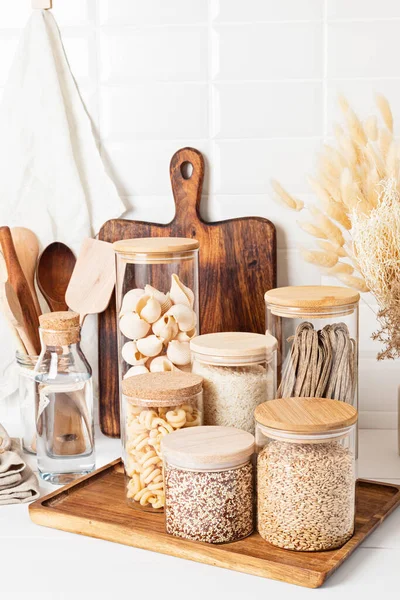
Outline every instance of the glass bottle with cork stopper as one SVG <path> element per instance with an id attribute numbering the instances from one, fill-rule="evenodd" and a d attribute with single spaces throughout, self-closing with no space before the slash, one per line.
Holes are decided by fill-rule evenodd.
<path id="1" fill-rule="evenodd" d="M 93 428 L 93 405 L 92 370 L 80 347 L 80 335 L 79 314 L 72 312 L 62 311 L 49 313 L 40 316 L 40 333 L 42 344 L 42 350 L 35 369 L 37 415 L 36 415 L 38 471 L 41 477 L 45 480 L 55 484 L 64 484 L 92 471 L 95 466 L 94 435 Z"/>

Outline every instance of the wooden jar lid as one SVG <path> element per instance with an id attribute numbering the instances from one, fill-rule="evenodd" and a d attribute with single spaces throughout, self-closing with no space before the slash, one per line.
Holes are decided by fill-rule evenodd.
<path id="1" fill-rule="evenodd" d="M 176 402 L 182 400 L 182 403 L 189 398 L 202 390 L 203 377 L 190 373 L 173 371 L 175 372 L 165 372 L 147 373 L 130 377 L 122 381 L 122 392 L 125 396 L 142 400 L 149 401 L 149 405 L 157 406 L 160 401 L 172 401 Z"/>
<path id="2" fill-rule="evenodd" d="M 338 307 L 358 303 L 360 298 L 360 294 L 352 289 L 338 286 L 289 286 L 287 287 L 275 288 L 265 293 L 265 301 L 269 304 L 282 307 L 311 309 L 316 311 L 320 308 Z"/>
<path id="3" fill-rule="evenodd" d="M 254 452 L 254 436 L 247 432 L 232 427 L 212 426 L 201 426 L 190 428 L 182 429 L 162 438 L 161 448 L 168 461 L 177 466 L 184 468 L 227 468 L 245 463 Z"/>
<path id="4" fill-rule="evenodd" d="M 113 243 L 113 248 L 118 253 L 134 254 L 138 253 L 161 254 L 170 254 L 199 249 L 199 243 L 196 239 L 173 237 L 154 237 L 152 238 L 139 238 L 123 240 L 120 240 Z"/>
<path id="5" fill-rule="evenodd" d="M 263 403 L 257 407 L 254 414 L 257 423 L 269 428 L 294 433 L 321 433 L 346 428 L 356 423 L 358 415 L 357 411 L 353 406 L 341 401 L 322 398 L 286 398 L 271 400 Z"/>
<path id="6" fill-rule="evenodd" d="M 41 329 L 46 329 L 56 331 L 68 331 L 71 329 L 75 329 L 79 327 L 79 314 L 72 311 L 60 311 L 56 312 L 51 312 L 43 314 L 39 316 L 39 321 Z"/>
<path id="7" fill-rule="evenodd" d="M 270 334 L 266 335 L 262 334 L 242 332 L 220 332 L 216 333 L 211 333 L 197 336 L 190 341 L 190 348 L 193 352 L 207 356 L 228 357 L 232 358 L 251 357 L 265 356 L 266 352 L 271 352 L 277 347 L 277 340 Z"/>

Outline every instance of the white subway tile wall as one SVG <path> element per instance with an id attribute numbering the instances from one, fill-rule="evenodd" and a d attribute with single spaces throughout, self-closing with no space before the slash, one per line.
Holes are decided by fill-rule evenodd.
<path id="1" fill-rule="evenodd" d="M 169 160 L 176 149 L 189 144 L 206 154 L 207 172 L 201 211 L 205 219 L 215 220 L 252 215 L 268 217 L 277 225 L 279 285 L 325 283 L 318 270 L 302 261 L 296 246 L 310 242 L 296 224 L 298 215 L 285 210 L 271 199 L 270 178 L 277 178 L 292 192 L 304 200 L 312 199 L 306 176 L 313 171 L 316 150 L 332 136 L 332 124 L 340 117 L 336 103 L 338 92 L 344 93 L 364 117 L 374 109 L 374 92 L 386 93 L 396 110 L 400 103 L 400 3 L 396 0 L 138 0 L 53 0 L 54 13 L 62 32 L 67 55 L 93 123 L 103 158 L 126 204 L 128 217 L 168 223 L 174 212 L 168 172 Z M 370 338 L 377 325 L 370 298 L 360 309 L 360 392 L 361 426 L 396 428 L 397 388 L 400 378 L 397 362 L 376 362 L 375 356 L 380 346 Z M 21 29 L 30 15 L 30 0 L 0 0 L 0 92 L 1 96 Z"/>

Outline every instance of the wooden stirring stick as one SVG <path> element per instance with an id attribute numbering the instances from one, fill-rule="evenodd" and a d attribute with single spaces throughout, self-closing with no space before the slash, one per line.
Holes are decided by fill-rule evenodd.
<path id="1" fill-rule="evenodd" d="M 16 296 L 22 310 L 22 315 L 23 327 L 26 334 L 30 341 L 31 346 L 35 354 L 39 354 L 41 346 L 38 328 L 39 327 L 38 316 L 28 284 L 18 259 L 13 242 L 11 232 L 9 227 L 4 226 L 0 228 L 0 242 L 8 274 L 8 281 Z"/>

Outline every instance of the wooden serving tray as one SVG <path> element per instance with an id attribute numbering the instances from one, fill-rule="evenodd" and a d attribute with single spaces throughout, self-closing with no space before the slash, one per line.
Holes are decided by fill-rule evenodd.
<path id="1" fill-rule="evenodd" d="M 40 499 L 28 506 L 32 521 L 40 525 L 85 535 L 229 569 L 312 588 L 320 587 L 324 582 L 380 524 L 400 503 L 400 486 L 363 480 L 357 480 L 356 497 L 356 528 L 354 536 L 340 549 L 322 552 L 298 552 L 279 549 L 266 542 L 256 533 L 241 541 L 217 546 L 184 540 L 167 535 L 164 531 L 164 515 L 132 509 L 126 502 L 123 466 L 121 459 L 116 460 L 92 473 Z"/>

